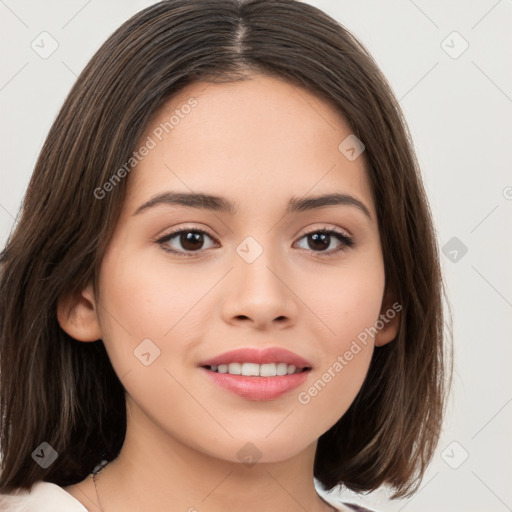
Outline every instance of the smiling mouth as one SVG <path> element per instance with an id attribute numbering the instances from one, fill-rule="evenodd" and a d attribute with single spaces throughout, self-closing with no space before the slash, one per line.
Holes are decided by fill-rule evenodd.
<path id="1" fill-rule="evenodd" d="M 241 363 L 235 362 L 227 364 L 211 365 L 202 366 L 212 372 L 233 375 L 238 375 L 250 377 L 273 377 L 290 375 L 310 371 L 310 367 L 299 368 L 292 364 L 282 363 L 270 363 L 262 364 L 247 362 Z"/>

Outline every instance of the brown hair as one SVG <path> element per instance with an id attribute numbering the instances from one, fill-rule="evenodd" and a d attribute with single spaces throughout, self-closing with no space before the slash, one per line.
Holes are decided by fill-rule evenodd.
<path id="1" fill-rule="evenodd" d="M 295 0 L 168 0 L 142 10 L 113 33 L 92 58 L 75 82 L 50 130 L 40 154 L 22 204 L 21 216 L 0 257 L 0 434 L 1 462 L 0 491 L 5 493 L 43 480 L 65 486 L 82 481 L 102 459 L 114 460 L 123 444 L 126 427 L 124 389 L 111 365 L 102 342 L 78 343 L 60 328 L 57 318 L 57 302 L 63 295 L 82 289 L 94 278 L 118 219 L 124 199 L 127 179 L 121 180 L 105 197 L 96 200 L 95 193 L 130 158 L 152 114 L 175 93 L 195 80 L 242 81 L 251 71 L 274 76 L 316 92 L 338 110 L 365 147 L 364 155 L 377 213 L 385 268 L 386 290 L 402 306 L 399 331 L 394 341 L 376 349 L 362 388 L 344 416 L 319 438 L 313 474 L 326 490 L 341 484 L 357 492 L 371 491 L 386 483 L 396 489 L 393 498 L 415 493 L 438 443 L 452 371 L 447 365 L 442 298 L 444 291 L 433 224 L 408 128 L 391 89 L 365 47 L 339 23 L 320 10 Z M 44 470 L 30 455 L 44 441 L 58 452 L 58 461 Z"/>

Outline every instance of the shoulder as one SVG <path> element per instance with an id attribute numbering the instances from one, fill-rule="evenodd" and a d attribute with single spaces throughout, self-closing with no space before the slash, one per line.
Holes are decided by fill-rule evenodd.
<path id="1" fill-rule="evenodd" d="M 34 484 L 30 490 L 19 490 L 6 494 L 0 494 L 0 512 L 89 512 L 84 506 L 58 485 L 48 482 L 39 481 Z"/>
<path id="2" fill-rule="evenodd" d="M 375 512 L 377 511 L 371 510 L 360 505 L 349 503 L 343 502 L 342 504 L 346 507 L 347 507 L 348 510 L 358 512 Z"/>
<path id="3" fill-rule="evenodd" d="M 367 508 L 363 506 L 358 504 L 345 502 L 328 500 L 324 497 L 323 499 L 327 501 L 337 512 L 377 512 L 376 510 Z"/>

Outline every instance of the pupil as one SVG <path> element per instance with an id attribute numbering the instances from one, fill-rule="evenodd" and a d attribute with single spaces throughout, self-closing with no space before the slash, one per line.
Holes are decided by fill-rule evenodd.
<path id="1" fill-rule="evenodd" d="M 201 247 L 202 242 L 202 233 L 194 232 L 187 232 L 186 234 L 182 234 L 181 238 L 181 242 L 184 249 L 189 250 L 193 250 Z"/>
<path id="2" fill-rule="evenodd" d="M 329 245 L 328 238 L 330 235 L 323 233 L 316 233 L 309 236 L 314 242 L 318 242 L 321 238 L 322 241 L 320 245 L 315 248 L 319 249 L 317 248 L 323 249 L 327 248 Z"/>

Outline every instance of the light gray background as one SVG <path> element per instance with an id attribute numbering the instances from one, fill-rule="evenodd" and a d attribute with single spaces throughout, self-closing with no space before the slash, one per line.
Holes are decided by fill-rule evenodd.
<path id="1" fill-rule="evenodd" d="M 510 219 L 512 206 L 511 144 L 512 140 L 512 59 L 512 0 L 456 1 L 396 0 L 385 2 L 364 0 L 309 0 L 344 24 L 366 45 L 389 80 L 404 111 L 415 142 L 437 229 L 440 248 L 446 247 L 442 262 L 454 315 L 455 381 L 442 439 L 420 489 L 412 499 L 389 502 L 385 489 L 363 497 L 344 491 L 343 499 L 359 502 L 382 511 L 428 511 L 503 512 L 512 510 L 511 472 L 512 387 L 510 381 L 512 342 L 511 316 L 512 308 Z M 107 36 L 134 13 L 155 2 L 139 0 L 90 0 L 30 1 L 0 0 L 0 29 L 1 47 L 0 106 L 1 110 L 0 241 L 2 248 L 13 225 L 41 145 L 75 78 Z M 40 42 L 44 30 L 59 43 L 55 53 L 44 59 L 30 47 L 33 41 L 48 50 L 52 41 Z M 463 243 L 467 248 L 466 255 L 459 249 Z"/>

